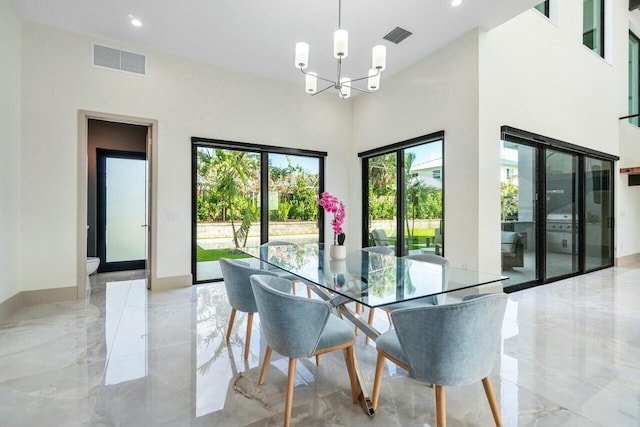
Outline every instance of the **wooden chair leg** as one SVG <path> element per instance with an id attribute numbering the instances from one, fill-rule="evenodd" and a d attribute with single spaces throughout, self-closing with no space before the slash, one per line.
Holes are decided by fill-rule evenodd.
<path id="1" fill-rule="evenodd" d="M 375 310 L 375 308 L 371 307 L 369 310 L 368 320 L 368 324 L 371 326 L 373 325 Z M 368 345 L 370 340 L 369 336 L 368 335 L 365 339 L 365 344 Z"/>
<path id="2" fill-rule="evenodd" d="M 488 376 L 482 379 L 482 383 L 494 418 L 495 423 L 497 427 L 502 427 L 502 422 L 500 413 L 491 382 Z"/>
<path id="3" fill-rule="evenodd" d="M 446 427 L 446 406 L 445 387 L 438 385 L 434 385 L 435 390 L 436 402 L 436 409 L 437 427 Z"/>
<path id="4" fill-rule="evenodd" d="M 353 346 L 351 346 L 346 348 L 347 358 L 347 364 L 348 372 L 350 379 L 350 384 L 351 386 L 353 403 L 359 403 L 359 393 L 356 375 L 355 364 L 355 359 L 354 350 Z"/>
<path id="5" fill-rule="evenodd" d="M 270 358 L 272 353 L 272 351 L 271 347 L 267 346 L 266 349 L 262 368 L 260 374 L 259 381 L 259 385 L 263 385 L 266 375 L 267 368 L 270 362 Z"/>
<path id="6" fill-rule="evenodd" d="M 311 290 L 309 286 L 308 285 L 306 286 L 307 290 L 307 294 L 309 299 L 311 299 L 312 295 L 311 297 Z"/>
<path id="7" fill-rule="evenodd" d="M 296 281 L 292 281 L 291 284 L 292 291 L 292 295 L 296 295 L 296 283 L 297 283 Z"/>
<path id="8" fill-rule="evenodd" d="M 284 427 L 288 427 L 290 426 L 294 388 L 297 358 L 290 358 L 289 360 L 288 373 L 287 386 L 285 408 L 285 412 Z"/>
<path id="9" fill-rule="evenodd" d="M 318 353 L 315 357 L 316 361 L 316 365 L 319 366 L 320 366 L 320 356 Z"/>
<path id="10" fill-rule="evenodd" d="M 226 341 L 229 341 L 232 330 L 232 328 L 236 313 L 236 309 L 234 308 L 232 308 L 231 314 L 227 331 L 226 337 Z"/>
<path id="11" fill-rule="evenodd" d="M 390 310 L 386 310 L 386 312 L 389 324 L 391 325 L 392 323 L 391 312 Z"/>
<path id="12" fill-rule="evenodd" d="M 360 304 L 356 302 L 355 305 L 355 314 L 358 315 L 360 314 L 361 310 L 361 304 Z M 355 336 L 356 335 L 358 335 L 359 330 L 357 326 L 354 329 Z"/>
<path id="13" fill-rule="evenodd" d="M 383 371 L 384 369 L 384 362 L 385 358 L 382 353 L 378 352 L 376 366 L 374 382 L 373 390 L 372 395 L 372 406 L 374 410 L 377 410 L 378 402 Z"/>
<path id="14" fill-rule="evenodd" d="M 252 327 L 253 317 L 253 313 L 248 313 L 247 326 L 246 335 L 245 346 L 244 359 L 247 360 L 248 358 L 250 346 L 251 333 Z"/>

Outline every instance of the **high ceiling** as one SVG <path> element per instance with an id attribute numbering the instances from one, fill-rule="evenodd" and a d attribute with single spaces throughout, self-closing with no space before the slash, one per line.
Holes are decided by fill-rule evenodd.
<path id="1" fill-rule="evenodd" d="M 130 43 L 140 47 L 143 53 L 148 49 L 175 55 L 269 78 L 303 84 L 303 78 L 294 65 L 295 42 L 304 41 L 310 44 L 309 70 L 333 79 L 336 73 L 336 63 L 332 53 L 333 33 L 337 28 L 338 14 L 338 0 L 41 0 L 12 0 L 18 12 L 24 19 L 73 31 Z M 472 29 L 478 27 L 489 30 L 530 8 L 541 0 L 464 0 L 461 6 L 451 7 L 451 0 L 342 0 L 342 28 L 349 30 L 349 54 L 343 63 L 343 76 L 354 78 L 366 75 L 371 62 L 371 47 L 381 43 L 387 45 L 387 67 L 381 80 L 401 70 Z M 383 36 L 397 26 L 402 27 L 414 34 L 398 45 L 382 40 Z M 129 15 L 138 18 L 143 25 L 137 29 L 131 24 Z"/>

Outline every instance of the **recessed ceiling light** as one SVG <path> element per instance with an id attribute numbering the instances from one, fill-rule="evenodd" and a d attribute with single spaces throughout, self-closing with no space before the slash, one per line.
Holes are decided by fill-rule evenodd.
<path id="1" fill-rule="evenodd" d="M 138 19 L 134 17 L 132 17 L 130 21 L 133 26 L 137 27 L 141 27 L 142 25 L 141 21 Z"/>
<path id="2" fill-rule="evenodd" d="M 452 0 L 451 2 L 451 6 L 455 7 L 460 5 L 462 4 L 462 0 Z"/>

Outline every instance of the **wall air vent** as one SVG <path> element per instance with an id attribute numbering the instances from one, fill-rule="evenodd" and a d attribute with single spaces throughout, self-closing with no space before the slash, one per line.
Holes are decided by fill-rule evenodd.
<path id="1" fill-rule="evenodd" d="M 396 27 L 384 36 L 383 39 L 387 40 L 396 44 L 398 44 L 404 40 L 408 37 L 414 33 L 412 33 L 402 28 L 398 27 Z"/>
<path id="2" fill-rule="evenodd" d="M 112 48 L 96 44 L 93 44 L 93 65 L 132 73 L 139 75 L 146 75 L 146 57 L 143 55 Z"/>

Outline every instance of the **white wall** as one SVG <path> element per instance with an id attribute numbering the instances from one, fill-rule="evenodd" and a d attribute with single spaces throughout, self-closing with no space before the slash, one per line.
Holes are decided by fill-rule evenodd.
<path id="1" fill-rule="evenodd" d="M 445 134 L 445 249 L 447 258 L 456 266 L 467 266 L 472 269 L 478 269 L 480 214 L 478 202 L 479 180 L 478 147 L 478 31 L 474 30 L 439 51 L 419 61 L 413 66 L 389 79 L 382 78 L 380 90 L 374 94 L 357 96 L 353 102 L 353 129 L 354 153 L 391 144 L 434 132 L 444 130 Z M 351 180 L 357 184 L 352 185 L 351 200 L 361 200 L 360 167 L 352 169 Z M 357 243 L 360 244 L 360 205 L 357 214 L 352 217 L 358 224 L 350 223 L 351 230 L 357 229 Z"/>
<path id="2" fill-rule="evenodd" d="M 139 52 L 136 48 L 25 22 L 23 26 L 23 83 L 22 136 L 24 155 L 22 163 L 23 193 L 21 204 L 23 223 L 20 236 L 26 247 L 50 254 L 37 268 L 30 268 L 31 260 L 23 256 L 22 290 L 41 289 L 75 285 L 76 263 L 76 222 L 84 223 L 85 218 L 77 218 L 77 113 L 79 109 L 158 119 L 158 196 L 157 253 L 158 277 L 170 277 L 190 274 L 191 196 L 190 136 L 194 136 L 328 151 L 326 189 L 345 189 L 349 159 L 350 107 L 333 96 L 310 97 L 304 93 L 302 80 L 299 85 L 284 84 L 152 52 L 144 52 L 148 57 L 148 76 L 140 77 L 93 67 L 91 63 L 91 42 L 98 41 L 107 45 Z M 336 195 L 347 197 L 346 191 L 338 190 Z"/>
<path id="3" fill-rule="evenodd" d="M 558 19 L 556 24 L 534 11 L 528 11 L 497 28 L 481 36 L 480 76 L 481 128 L 484 162 L 492 162 L 494 154 L 490 148 L 497 139 L 495 129 L 502 125 L 507 125 L 622 157 L 613 170 L 618 171 L 621 165 L 640 166 L 638 150 L 639 129 L 617 119 L 627 114 L 628 56 L 628 10 L 625 2 L 612 2 L 608 61 L 604 60 L 582 45 L 582 2 L 578 0 L 558 1 Z M 638 187 L 627 187 L 627 176 L 616 176 L 616 258 L 640 252 L 637 221 L 640 214 Z M 499 203 L 499 194 L 494 194 L 492 203 Z"/>
<path id="4" fill-rule="evenodd" d="M 19 283 L 19 261 L 20 240 L 19 235 L 20 223 L 19 206 L 20 184 L 20 98 L 21 76 L 21 22 L 9 0 L 0 0 L 0 57 L 2 61 L 0 68 L 0 303 L 20 292 Z"/>
<path id="5" fill-rule="evenodd" d="M 640 186 L 628 187 L 628 174 L 620 174 L 616 182 L 616 205 L 617 209 L 616 222 L 617 257 L 622 257 L 634 254 L 640 253 L 640 203 Z M 616 64 L 616 79 L 618 86 L 618 111 L 620 117 L 628 115 L 628 30 L 627 25 L 636 35 L 640 35 L 640 12 L 636 11 L 632 13 L 626 10 L 614 15 L 618 28 L 614 35 L 614 44 L 619 47 Z M 631 124 L 627 120 L 619 121 L 620 161 L 618 167 L 640 167 L 640 128 Z"/>

